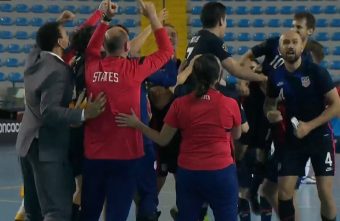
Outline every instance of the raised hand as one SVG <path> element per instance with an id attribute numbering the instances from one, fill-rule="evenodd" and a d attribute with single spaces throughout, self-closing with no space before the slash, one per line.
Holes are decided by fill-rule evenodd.
<path id="1" fill-rule="evenodd" d="M 156 17 L 158 17 L 156 11 L 155 5 L 151 2 L 145 2 L 142 0 L 138 0 L 139 6 L 142 14 L 146 17 L 150 19 Z"/>
<path id="2" fill-rule="evenodd" d="M 168 19 L 168 14 L 169 14 L 167 9 L 165 8 L 162 9 L 162 10 L 158 12 L 158 17 L 161 22 L 163 22 Z"/>
<path id="3" fill-rule="evenodd" d="M 114 17 L 118 10 L 118 5 L 116 3 L 112 3 L 111 0 L 106 0 L 106 6 L 105 15 L 110 18 Z"/>
<path id="4" fill-rule="evenodd" d="M 76 17 L 75 14 L 70 11 L 66 10 L 64 11 L 63 11 L 57 20 L 59 22 L 64 23 L 70 21 L 71 21 Z"/>

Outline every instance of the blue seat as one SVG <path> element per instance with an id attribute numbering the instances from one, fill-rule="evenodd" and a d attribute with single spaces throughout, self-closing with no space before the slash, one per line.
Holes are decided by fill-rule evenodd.
<path id="1" fill-rule="evenodd" d="M 315 37 L 316 40 L 319 41 L 328 41 L 330 39 L 328 33 L 326 32 L 319 32 Z"/>
<path id="2" fill-rule="evenodd" d="M 20 65 L 20 61 L 19 63 L 18 59 L 14 58 L 9 58 L 5 61 L 5 65 L 8 67 L 19 67 Z"/>
<path id="3" fill-rule="evenodd" d="M 21 49 L 20 45 L 16 44 L 10 44 L 9 46 L 8 44 L 7 51 L 7 52 L 12 53 L 21 53 L 22 50 Z"/>
<path id="4" fill-rule="evenodd" d="M 8 79 L 12 84 L 14 88 L 15 84 L 16 83 L 23 83 L 24 81 L 24 77 L 21 73 L 17 72 L 13 72 L 8 75 Z"/>
<path id="5" fill-rule="evenodd" d="M 234 47 L 231 46 L 227 46 L 227 52 L 231 54 L 232 55 L 236 54 L 235 53 L 235 51 Z"/>
<path id="6" fill-rule="evenodd" d="M 328 25 L 328 20 L 326 19 L 317 19 L 316 23 L 316 27 L 327 27 Z"/>
<path id="7" fill-rule="evenodd" d="M 236 8 L 235 13 L 236 14 L 240 15 L 244 15 L 248 14 L 248 8 L 245 6 L 240 6 Z"/>
<path id="8" fill-rule="evenodd" d="M 30 35 L 25 31 L 17 31 L 15 34 L 15 38 L 21 40 L 26 40 L 30 38 Z"/>
<path id="9" fill-rule="evenodd" d="M 242 46 L 238 48 L 238 55 L 242 55 L 246 53 L 249 49 L 250 48 L 246 46 Z"/>
<path id="10" fill-rule="evenodd" d="M 330 64 L 330 69 L 339 70 L 340 70 L 340 60 L 334 60 L 336 61 L 332 61 Z"/>
<path id="11" fill-rule="evenodd" d="M 39 27 L 43 25 L 44 24 L 44 20 L 42 18 L 38 17 L 34 17 L 33 19 L 32 17 L 31 24 L 31 25 L 35 27 Z"/>
<path id="12" fill-rule="evenodd" d="M 118 7 L 118 11 L 117 14 L 119 15 L 124 13 L 124 8 L 122 7 Z"/>
<path id="13" fill-rule="evenodd" d="M 129 39 L 131 40 L 135 38 L 136 37 L 136 33 L 132 32 L 130 32 L 129 35 Z"/>
<path id="14" fill-rule="evenodd" d="M 4 3 L 6 4 L 0 4 L 0 11 L 5 12 L 12 12 L 14 9 L 12 5 L 13 4 Z"/>
<path id="15" fill-rule="evenodd" d="M 120 21 L 119 19 L 112 19 L 111 23 L 109 24 L 114 25 L 118 25 Z"/>
<path id="16" fill-rule="evenodd" d="M 74 21 L 77 26 L 79 26 L 83 24 L 87 19 L 83 18 L 81 18 L 79 19 L 75 21 Z"/>
<path id="17" fill-rule="evenodd" d="M 323 47 L 323 51 L 324 55 L 329 55 L 329 48 L 327 47 Z"/>
<path id="18" fill-rule="evenodd" d="M 248 33 L 239 33 L 238 36 L 238 41 L 250 41 L 251 39 L 251 35 Z"/>
<path id="19" fill-rule="evenodd" d="M 234 33 L 230 32 L 228 32 L 224 34 L 224 41 L 228 42 L 229 41 L 234 41 L 235 40 L 235 36 Z"/>
<path id="20" fill-rule="evenodd" d="M 194 27 L 202 27 L 202 23 L 201 23 L 200 19 L 193 19 L 191 22 L 191 26 Z"/>
<path id="21" fill-rule="evenodd" d="M 139 14 L 139 9 L 137 7 L 133 6 L 127 6 L 129 7 L 125 7 L 124 13 L 130 15 L 135 15 Z"/>
<path id="22" fill-rule="evenodd" d="M 293 24 L 293 19 L 287 19 L 283 21 L 283 26 L 289 28 L 291 28 L 293 26 L 292 22 Z"/>
<path id="23" fill-rule="evenodd" d="M 340 41 L 340 32 L 337 32 L 333 33 L 332 37 L 332 41 Z"/>
<path id="24" fill-rule="evenodd" d="M 253 22 L 253 27 L 265 27 L 265 21 L 262 19 L 255 19 Z"/>
<path id="25" fill-rule="evenodd" d="M 6 49 L 4 45 L 2 44 L 0 44 L 0 53 L 2 53 L 6 51 Z M 1 63 L 1 62 L 0 61 L 0 63 Z"/>
<path id="26" fill-rule="evenodd" d="M 340 55 L 340 46 L 336 46 L 334 49 L 333 54 L 334 55 Z"/>
<path id="27" fill-rule="evenodd" d="M 253 40 L 256 41 L 264 41 L 266 38 L 266 34 L 261 32 L 257 33 L 256 32 L 253 36 Z"/>
<path id="28" fill-rule="evenodd" d="M 200 15 L 201 11 L 202 11 L 202 7 L 200 6 L 195 6 L 194 8 L 193 6 L 191 13 L 195 15 Z"/>
<path id="29" fill-rule="evenodd" d="M 324 8 L 324 13 L 327 14 L 336 14 L 337 13 L 337 9 L 336 5 L 329 5 Z"/>
<path id="30" fill-rule="evenodd" d="M 31 7 L 31 12 L 36 13 L 44 13 L 45 12 L 45 8 L 44 5 L 38 4 L 34 5 Z"/>
<path id="31" fill-rule="evenodd" d="M 234 27 L 235 23 L 234 25 L 234 20 L 232 19 L 227 19 L 226 21 L 227 27 Z"/>
<path id="32" fill-rule="evenodd" d="M 281 35 L 279 32 L 273 32 L 269 34 L 269 38 L 278 37 Z"/>
<path id="33" fill-rule="evenodd" d="M 336 19 L 332 19 L 330 23 L 330 26 L 333 27 L 340 27 L 340 19 L 338 18 L 334 18 Z"/>
<path id="34" fill-rule="evenodd" d="M 226 6 L 226 10 L 225 10 L 227 15 L 229 15 L 233 14 L 234 11 L 232 7 L 230 6 Z"/>
<path id="35" fill-rule="evenodd" d="M 250 9 L 249 13 L 250 11 L 250 14 L 257 15 L 263 14 L 263 10 L 261 6 L 254 6 Z"/>
<path id="36" fill-rule="evenodd" d="M 320 67 L 321 66 L 327 69 L 329 65 L 327 61 L 326 60 L 322 60 L 320 63 Z"/>
<path id="37" fill-rule="evenodd" d="M 280 19 L 270 19 L 267 24 L 269 28 L 270 27 L 275 27 L 276 28 L 281 26 L 281 24 Z"/>
<path id="38" fill-rule="evenodd" d="M 77 7 L 73 5 L 67 5 L 63 7 L 63 10 L 67 10 L 73 12 L 74 14 L 77 10 Z"/>
<path id="39" fill-rule="evenodd" d="M 10 26 L 14 23 L 11 17 L 1 17 L 0 20 L 0 25 L 5 26 Z"/>
<path id="40" fill-rule="evenodd" d="M 58 14 L 62 12 L 62 8 L 58 5 L 49 5 L 47 8 L 47 12 L 49 13 Z"/>
<path id="41" fill-rule="evenodd" d="M 133 19 L 126 19 L 123 23 L 124 26 L 128 28 L 133 28 L 137 26 L 137 22 Z"/>
<path id="42" fill-rule="evenodd" d="M 71 28 L 76 26 L 77 25 L 76 22 L 72 21 L 68 21 L 64 23 L 64 27 L 71 27 Z"/>
<path id="43" fill-rule="evenodd" d="M 19 17 L 17 18 L 16 19 L 15 24 L 18 26 L 29 26 L 30 24 L 29 20 L 27 18 L 23 17 Z"/>
<path id="44" fill-rule="evenodd" d="M 275 6 L 269 6 L 265 9 L 265 13 L 271 15 L 277 14 L 278 12 L 278 8 Z"/>
<path id="45" fill-rule="evenodd" d="M 19 13 L 26 13 L 30 12 L 30 9 L 28 5 L 24 4 L 17 4 L 15 8 L 15 11 Z"/>
<path id="46" fill-rule="evenodd" d="M 0 39 L 12 39 L 14 37 L 12 33 L 9 31 L 0 31 Z"/>
<path id="47" fill-rule="evenodd" d="M 295 13 L 305 12 L 309 10 L 308 9 L 307 7 L 303 5 L 300 5 L 295 8 Z"/>
<path id="48" fill-rule="evenodd" d="M 280 13 L 283 14 L 293 14 L 294 12 L 293 8 L 291 7 L 293 6 L 282 6 L 280 10 Z"/>
<path id="49" fill-rule="evenodd" d="M 6 81 L 7 81 L 7 75 L 1 72 L 0 73 L 0 80 L 1 82 Z M 0 66 L 1 66 L 1 65 L 0 64 Z"/>
<path id="50" fill-rule="evenodd" d="M 78 8 L 78 12 L 81 14 L 88 14 L 92 13 L 93 9 L 89 6 L 85 5 L 83 5 Z"/>
<path id="51" fill-rule="evenodd" d="M 313 14 L 318 14 L 322 13 L 322 9 L 321 5 L 314 5 L 310 7 L 310 12 Z"/>
<path id="52" fill-rule="evenodd" d="M 29 44 L 25 44 L 22 48 L 22 51 L 25 53 L 29 53 L 31 50 L 33 46 L 34 45 Z"/>
<path id="53" fill-rule="evenodd" d="M 238 21 L 238 27 L 250 27 L 250 20 L 248 19 L 242 19 Z"/>
<path id="54" fill-rule="evenodd" d="M 37 32 L 32 32 L 30 36 L 32 40 L 33 39 L 36 39 Z"/>

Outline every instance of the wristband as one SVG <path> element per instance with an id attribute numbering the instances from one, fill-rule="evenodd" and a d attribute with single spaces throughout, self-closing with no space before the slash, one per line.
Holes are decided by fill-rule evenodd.
<path id="1" fill-rule="evenodd" d="M 103 13 L 102 20 L 109 23 L 112 21 L 112 18 L 108 17 L 105 13 Z"/>

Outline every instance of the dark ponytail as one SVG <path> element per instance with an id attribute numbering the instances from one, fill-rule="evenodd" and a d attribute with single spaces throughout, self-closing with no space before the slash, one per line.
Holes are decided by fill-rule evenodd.
<path id="1" fill-rule="evenodd" d="M 197 58 L 195 62 L 194 61 L 193 69 L 192 73 L 195 78 L 196 82 L 195 97 L 199 98 L 206 94 L 211 86 L 219 79 L 221 73 L 220 66 L 220 65 L 217 60 L 218 58 L 211 54 L 204 54 Z"/>

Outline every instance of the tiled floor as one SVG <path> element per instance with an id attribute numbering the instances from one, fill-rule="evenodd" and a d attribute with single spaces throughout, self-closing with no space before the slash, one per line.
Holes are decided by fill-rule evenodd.
<path id="1" fill-rule="evenodd" d="M 16 154 L 13 145 L 5 145 L 1 144 L 0 149 L 0 221 L 12 221 L 17 209 L 20 204 L 19 191 L 19 187 L 21 183 L 20 170 Z M 315 185 L 302 185 L 297 194 L 298 200 L 298 210 L 300 213 L 302 221 L 320 221 L 319 213 L 320 207 L 317 196 Z M 159 209 L 163 212 L 159 221 L 172 221 L 169 212 L 170 208 L 175 204 L 174 183 L 174 180 L 170 175 L 160 195 L 160 202 Z M 337 175 L 335 181 L 335 188 L 334 193 L 336 200 L 338 209 L 340 210 L 340 175 Z M 133 213 L 134 207 L 133 205 L 131 211 L 128 221 L 134 221 L 135 219 Z M 260 221 L 260 217 L 253 216 L 251 221 Z M 340 160 L 340 154 L 337 155 L 337 160 Z M 339 164 L 337 164 L 337 171 L 340 170 Z M 210 221 L 214 220 L 213 219 L 210 212 Z"/>

